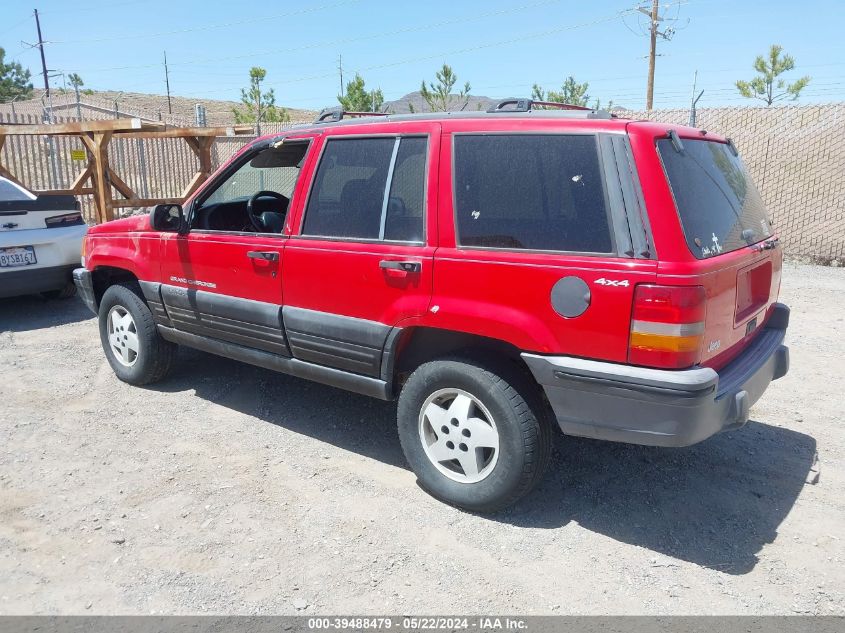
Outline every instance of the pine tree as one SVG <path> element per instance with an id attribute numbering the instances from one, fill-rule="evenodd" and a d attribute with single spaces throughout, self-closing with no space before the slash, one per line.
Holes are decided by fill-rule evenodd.
<path id="1" fill-rule="evenodd" d="M 346 84 L 345 95 L 338 95 L 338 100 L 344 111 L 355 112 L 380 112 L 384 102 L 384 97 L 381 89 L 376 89 L 372 91 L 367 91 L 365 85 L 365 81 L 357 72 L 354 78 Z"/>
<path id="2" fill-rule="evenodd" d="M 16 97 L 27 99 L 32 96 L 33 86 L 30 81 L 31 75 L 30 71 L 22 67 L 20 63 L 16 62 L 4 63 L 5 50 L 0 46 L 0 102 L 10 101 Z"/>
<path id="3" fill-rule="evenodd" d="M 794 69 L 795 65 L 794 59 L 790 56 L 785 54 L 781 56 L 783 50 L 781 46 L 774 44 L 770 48 L 767 60 L 761 55 L 756 58 L 753 67 L 760 74 L 749 81 L 738 80 L 735 84 L 740 93 L 744 97 L 762 100 L 768 107 L 777 101 L 787 99 L 796 100 L 802 90 L 812 79 L 807 75 L 790 84 L 786 84 L 785 80 L 777 78 L 783 73 Z"/>

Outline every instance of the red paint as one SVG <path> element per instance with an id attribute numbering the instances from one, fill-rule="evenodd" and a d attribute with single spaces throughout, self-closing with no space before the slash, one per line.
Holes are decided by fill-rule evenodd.
<path id="1" fill-rule="evenodd" d="M 654 142 L 672 128 L 682 138 L 702 138 L 699 130 L 653 123 L 610 120 L 480 116 L 476 118 L 405 121 L 366 121 L 351 125 L 325 125 L 291 133 L 289 137 L 313 138 L 287 217 L 283 235 L 169 234 L 152 232 L 147 215 L 93 226 L 87 237 L 87 268 L 106 266 L 126 268 L 140 279 L 190 287 L 198 280 L 215 285 L 204 290 L 273 303 L 290 305 L 409 327 L 417 325 L 476 334 L 505 341 L 525 351 L 563 354 L 626 363 L 636 285 L 702 286 L 706 295 L 703 343 L 690 362 L 719 367 L 735 356 L 754 334 L 746 335 L 747 322 L 757 317 L 759 330 L 779 292 L 782 257 L 779 249 L 760 252 L 749 248 L 698 261 L 687 247 Z M 612 133 L 629 136 L 649 217 L 656 260 L 479 249 L 456 246 L 453 205 L 451 136 L 456 132 L 503 132 Z M 424 246 L 318 239 L 299 236 L 305 201 L 326 136 L 394 134 L 398 133 L 426 134 L 429 141 L 426 241 Z M 580 276 L 591 289 L 591 306 L 578 318 L 564 319 L 551 308 L 551 287 L 567 274 Z M 751 280 L 752 302 L 741 297 L 737 313 L 737 275 L 751 267 L 768 266 L 768 295 L 758 275 Z M 406 273 L 379 268 L 382 259 L 420 262 L 420 272 Z M 252 250 L 278 252 L 278 262 L 259 261 L 246 256 Z M 596 285 L 599 278 L 628 281 L 624 286 Z M 725 141 L 709 134 L 708 140 Z"/>

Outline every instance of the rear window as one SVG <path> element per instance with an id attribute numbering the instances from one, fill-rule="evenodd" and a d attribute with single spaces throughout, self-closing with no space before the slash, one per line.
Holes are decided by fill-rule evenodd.
<path id="1" fill-rule="evenodd" d="M 669 181 L 688 246 L 695 257 L 703 259 L 739 249 L 767 238 L 772 234 L 771 225 L 759 193 L 741 161 L 728 144 L 713 141 L 683 139 L 683 151 L 677 152 L 670 139 L 660 139 L 656 144 Z"/>
<path id="2" fill-rule="evenodd" d="M 0 201 L 28 201 L 35 200 L 36 196 L 30 193 L 7 179 L 0 177 Z"/>
<path id="3" fill-rule="evenodd" d="M 602 177 L 598 157 L 596 137 L 591 135 L 517 135 L 496 134 L 492 135 L 457 135 L 454 140 L 455 156 L 455 200 L 459 245 L 517 249 L 610 253 L 612 248 Z"/>

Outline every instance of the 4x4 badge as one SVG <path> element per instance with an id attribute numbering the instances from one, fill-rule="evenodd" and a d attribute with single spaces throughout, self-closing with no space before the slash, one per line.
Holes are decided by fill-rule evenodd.
<path id="1" fill-rule="evenodd" d="M 627 279 L 619 280 L 614 280 L 606 279 L 602 277 L 598 279 L 593 283 L 606 286 L 629 287 L 630 283 Z"/>

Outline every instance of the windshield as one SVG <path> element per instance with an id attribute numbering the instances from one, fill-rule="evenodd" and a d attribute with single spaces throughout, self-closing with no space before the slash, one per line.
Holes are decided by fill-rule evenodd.
<path id="1" fill-rule="evenodd" d="M 277 148 L 267 148 L 245 163 L 227 178 L 203 202 L 203 207 L 220 203 L 247 199 L 257 192 L 270 190 L 291 199 L 303 159 L 308 147 L 308 143 L 292 142 Z"/>
<path id="2" fill-rule="evenodd" d="M 772 230 L 763 202 L 743 163 L 728 144 L 714 141 L 683 139 L 683 151 L 676 150 L 670 139 L 662 139 L 657 142 L 658 151 L 664 166 L 674 198 L 689 249 L 697 258 L 702 259 L 733 251 L 770 237 Z"/>

